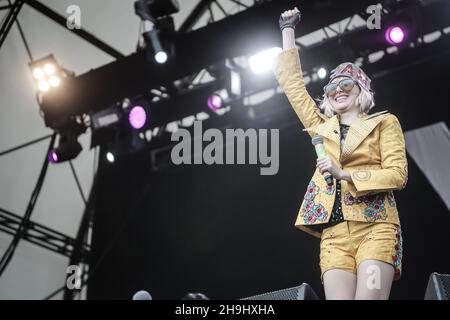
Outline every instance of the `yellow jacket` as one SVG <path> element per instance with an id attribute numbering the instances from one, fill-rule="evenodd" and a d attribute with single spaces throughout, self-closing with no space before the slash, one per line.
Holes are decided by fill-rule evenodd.
<path id="1" fill-rule="evenodd" d="M 314 101 L 306 90 L 303 78 L 299 56 L 297 49 L 290 49 L 279 54 L 274 65 L 274 72 L 277 79 L 297 115 L 311 136 L 318 134 L 324 138 L 324 146 L 327 153 L 339 165 L 352 176 L 353 183 L 342 180 L 341 185 L 342 210 L 345 220 L 369 222 L 388 222 L 400 225 L 399 218 L 393 191 L 403 189 L 407 182 L 408 171 L 403 133 L 397 117 L 385 111 L 370 115 L 362 116 L 354 120 L 349 129 L 341 154 L 340 147 L 340 137 L 339 114 L 329 118 L 322 114 Z M 313 225 L 327 223 L 330 218 L 335 198 L 335 179 L 333 187 L 329 188 L 317 167 L 308 185 L 294 226 L 320 238 L 320 233 L 317 228 L 311 228 L 307 225 Z"/>

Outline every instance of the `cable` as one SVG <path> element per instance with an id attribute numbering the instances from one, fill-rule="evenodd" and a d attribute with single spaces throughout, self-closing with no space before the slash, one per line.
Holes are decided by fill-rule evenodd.
<path id="1" fill-rule="evenodd" d="M 22 28 L 18 19 L 18 17 L 16 17 L 16 21 L 19 31 L 21 37 L 23 42 L 24 42 L 25 47 L 31 63 L 32 60 L 33 62 L 33 58 L 27 41 L 23 32 Z M 8 0 L 9 5 L 12 5 L 10 0 Z"/>
<path id="2" fill-rule="evenodd" d="M 7 154 L 23 148 L 39 142 L 47 139 L 53 136 L 50 134 L 37 139 L 36 139 L 13 148 L 0 152 L 0 157 L 5 155 Z"/>
<path id="3" fill-rule="evenodd" d="M 4 17 L 3 17 L 1 22 L 0 25 L 1 26 L 3 26 L 4 22 L 5 23 L 7 16 L 8 15 L 4 15 Z"/>
<path id="4" fill-rule="evenodd" d="M 58 294 L 66 289 L 66 285 L 63 286 L 55 290 L 44 298 L 42 299 L 45 300 L 49 300 Z M 84 276 L 85 280 L 81 283 L 84 283 L 88 281 L 87 276 Z M 80 290 L 80 293 L 83 289 L 83 286 L 81 286 L 79 290 Z"/>
<path id="5" fill-rule="evenodd" d="M 95 147 L 94 149 L 93 170 L 93 176 L 95 176 L 97 172 L 98 168 L 98 147 Z"/>
<path id="6" fill-rule="evenodd" d="M 0 29 L 0 47 L 2 46 L 8 34 L 11 29 L 13 24 L 26 0 L 16 0 L 14 4 L 10 5 L 10 9 L 8 13 L 2 21 L 2 23 Z"/>
<path id="7" fill-rule="evenodd" d="M 239 11 L 241 5 L 243 7 L 246 9 L 248 9 L 251 8 L 247 5 L 246 5 L 240 1 L 234 0 L 228 0 L 236 4 L 238 8 Z"/>
<path id="8" fill-rule="evenodd" d="M 93 185 L 91 189 L 91 193 L 90 198 L 92 197 L 92 192 L 94 192 L 95 181 L 98 168 L 98 163 L 99 159 L 98 155 L 99 149 L 97 146 L 94 150 L 94 160 L 93 169 L 94 177 L 93 181 L 94 181 Z M 66 285 L 63 286 L 57 289 L 44 298 L 42 299 L 45 300 L 49 300 L 61 292 L 62 292 L 66 289 Z M 80 225 L 80 229 L 77 234 L 77 245 L 80 239 L 78 238 L 82 236 L 83 226 L 82 226 L 85 217 L 84 214 Z M 81 190 L 80 186 L 79 189 L 86 207 L 86 211 L 85 214 L 89 214 L 89 208 L 88 208 L 90 199 L 86 204 L 86 202 L 84 196 Z M 72 173 L 73 172 L 75 177 L 76 177 L 76 174 L 74 169 L 72 169 Z M 76 178 L 77 184 L 78 185 L 79 185 L 78 178 Z M 92 217 L 89 217 L 89 223 L 92 219 Z M 80 295 L 81 297 L 81 293 L 83 288 L 81 288 L 80 291 Z M 82 272 L 84 278 L 85 273 L 86 272 Z M 87 275 L 85 276 L 86 280 L 84 281 L 87 281 Z M 71 164 L 71 168 L 73 168 L 72 162 Z M 84 238 L 87 237 L 85 233 Z M 72 264 L 72 261 L 68 263 Z M 74 254 L 75 252 L 75 247 L 74 249 Z M 74 257 L 70 259 L 73 260 Z"/>
<path id="9" fill-rule="evenodd" d="M 226 11 L 220 4 L 218 0 L 215 0 L 211 3 L 215 3 L 216 5 L 219 9 L 223 13 L 225 17 L 228 17 L 229 16 Z"/>
<path id="10" fill-rule="evenodd" d="M 51 140 L 48 150 L 45 157 L 44 163 L 39 176 L 34 190 L 33 191 L 23 219 L 12 241 L 5 252 L 0 261 L 0 276 L 1 276 L 9 263 L 21 238 L 25 232 L 33 210 L 35 205 L 43 183 L 46 173 L 48 166 L 48 161 L 47 156 L 48 152 L 52 149 L 56 138 L 56 133 L 54 133 Z"/>
<path id="11" fill-rule="evenodd" d="M 208 23 L 211 23 L 215 21 L 212 9 L 211 8 L 211 3 L 208 4 L 208 9 L 210 17 L 210 20 L 209 18 Z"/>
<path id="12" fill-rule="evenodd" d="M 64 286 L 57 289 L 44 298 L 43 300 L 49 300 L 59 293 L 63 291 L 66 287 L 66 285 L 64 285 Z"/>
<path id="13" fill-rule="evenodd" d="M 74 167 L 72 162 L 71 160 L 69 161 L 70 167 L 77 185 L 77 187 L 80 193 L 82 199 L 85 206 L 87 205 L 87 202 L 85 197 L 80 183 Z"/>
<path id="14" fill-rule="evenodd" d="M 45 154 L 44 162 L 35 187 L 31 195 L 26 211 L 17 231 L 13 239 L 0 260 L 0 277 L 2 276 L 12 258 L 20 240 L 27 229 L 30 218 L 33 211 L 42 187 L 46 174 L 48 167 L 49 162 L 47 156 L 48 152 L 53 149 L 56 138 L 56 131 L 52 136 L 47 152 Z"/>
<path id="15" fill-rule="evenodd" d="M 25 48 L 29 57 L 30 61 L 32 61 L 34 60 L 28 44 L 19 21 L 17 17 L 16 21 L 19 31 L 20 34 L 25 46 Z"/>
<path id="16" fill-rule="evenodd" d="M 85 206 L 84 212 L 79 226 L 73 249 L 72 254 L 69 261 L 69 266 L 78 265 L 82 262 L 85 266 L 85 257 L 86 253 L 84 250 L 84 244 L 87 243 L 86 239 L 89 231 L 90 223 L 92 219 L 92 207 L 94 202 L 95 196 L 95 187 L 97 183 L 96 175 L 94 176 L 92 184 L 91 191 L 88 201 L 86 201 L 83 195 L 82 195 Z M 64 300 L 74 300 L 74 293 L 67 288 L 66 289 L 63 296 Z M 80 190 L 82 194 L 81 187 L 79 184 L 77 176 L 73 167 L 71 164 L 71 167 Z M 83 271 L 81 274 L 84 275 Z"/>
<path id="17" fill-rule="evenodd" d="M 44 160 L 41 171 L 39 175 L 38 180 L 32 193 L 24 216 L 13 239 L 1 258 L 0 261 L 0 277 L 1 277 L 9 264 L 21 239 L 26 231 L 29 222 L 43 184 L 49 164 L 47 156 L 48 152 L 53 148 L 56 138 L 56 131 L 51 136 L 51 140 L 46 154 Z M 16 22 L 18 26 L 19 32 L 30 60 L 33 61 L 33 58 L 29 46 L 17 17 L 16 18 Z M 11 149 L 1 153 L 0 156 L 4 155 L 11 152 L 48 138 L 47 136 Z M 10 0 L 7 1 L 12 6 Z"/>

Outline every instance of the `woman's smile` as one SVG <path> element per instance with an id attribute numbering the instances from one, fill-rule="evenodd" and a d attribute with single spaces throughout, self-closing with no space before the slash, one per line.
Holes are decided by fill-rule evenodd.
<path id="1" fill-rule="evenodd" d="M 341 94 L 340 94 L 335 97 L 335 101 L 338 103 L 341 103 L 346 101 L 348 97 L 348 94 L 343 93 Z"/>

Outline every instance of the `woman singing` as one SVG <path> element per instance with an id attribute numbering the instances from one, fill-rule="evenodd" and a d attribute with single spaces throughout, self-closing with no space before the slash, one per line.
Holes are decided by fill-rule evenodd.
<path id="1" fill-rule="evenodd" d="M 408 170 L 403 132 L 397 117 L 385 111 L 368 115 L 374 104 L 374 94 L 370 86 L 371 80 L 357 65 L 346 61 L 331 72 L 329 82 L 324 88 L 323 98 L 318 108 L 306 90 L 303 78 L 298 49 L 295 43 L 294 29 L 300 20 L 300 11 L 296 8 L 282 13 L 279 22 L 283 40 L 283 52 L 278 55 L 274 67 L 274 73 L 294 110 L 310 135 L 322 137 L 327 156 L 318 157 L 315 171 L 308 185 L 295 225 L 299 228 L 320 238 L 320 261 L 321 275 L 327 299 L 388 299 L 392 282 L 401 276 L 402 241 L 399 217 L 393 191 L 402 189 L 406 186 Z M 326 183 L 324 176 L 332 174 L 333 184 Z"/>

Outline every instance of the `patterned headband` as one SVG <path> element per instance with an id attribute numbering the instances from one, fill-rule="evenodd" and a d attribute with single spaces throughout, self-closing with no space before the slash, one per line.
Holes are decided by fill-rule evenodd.
<path id="1" fill-rule="evenodd" d="M 353 63 L 346 62 L 339 65 L 338 67 L 331 71 L 330 78 L 329 82 L 336 78 L 341 77 L 348 77 L 352 79 L 358 83 L 361 87 L 370 92 L 372 92 L 370 85 L 371 79 L 366 75 L 362 69 Z"/>

